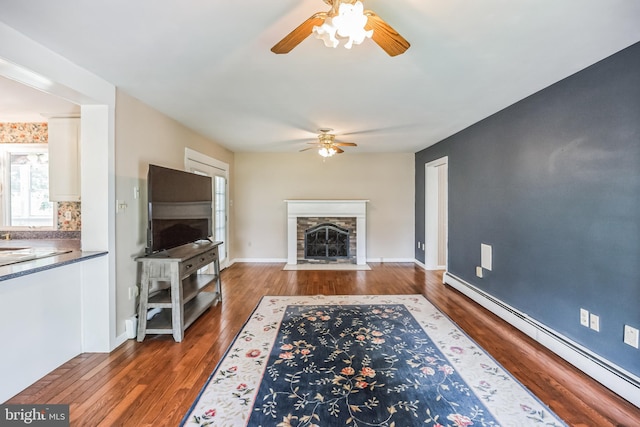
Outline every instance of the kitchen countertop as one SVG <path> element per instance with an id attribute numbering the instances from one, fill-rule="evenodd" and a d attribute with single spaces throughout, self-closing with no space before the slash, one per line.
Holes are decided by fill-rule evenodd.
<path id="1" fill-rule="evenodd" d="M 80 240 L 72 239 L 34 239 L 32 240 L 0 240 L 0 248 L 15 248 L 52 249 L 70 251 L 62 254 L 52 255 L 41 258 L 28 260 L 11 264 L 0 266 L 0 281 L 7 280 L 74 263 L 101 256 L 106 255 L 107 251 L 80 251 Z"/>

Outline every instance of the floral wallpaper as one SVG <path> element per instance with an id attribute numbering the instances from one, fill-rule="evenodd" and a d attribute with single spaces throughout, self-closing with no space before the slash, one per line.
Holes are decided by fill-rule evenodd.
<path id="1" fill-rule="evenodd" d="M 81 202 L 58 202 L 57 207 L 57 229 L 60 231 L 81 231 Z"/>
<path id="2" fill-rule="evenodd" d="M 41 123 L 0 123 L 0 143 L 48 143 L 48 125 L 45 121 Z"/>

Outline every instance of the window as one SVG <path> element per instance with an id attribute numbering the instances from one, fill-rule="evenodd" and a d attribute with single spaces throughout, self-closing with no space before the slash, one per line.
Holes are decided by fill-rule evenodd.
<path id="1" fill-rule="evenodd" d="M 185 170 L 195 173 L 213 177 L 212 185 L 213 211 L 213 236 L 214 240 L 223 242 L 219 247 L 219 256 L 220 268 L 223 269 L 228 266 L 227 251 L 228 253 L 228 220 L 227 216 L 228 204 L 228 194 L 227 190 L 228 186 L 229 165 L 225 163 L 197 152 L 185 147 Z"/>
<path id="2" fill-rule="evenodd" d="M 226 178 L 217 175 L 212 178 L 214 178 L 214 233 L 213 238 L 217 241 L 226 241 Z"/>
<path id="3" fill-rule="evenodd" d="M 49 180 L 48 149 L 46 145 L 38 144 L 0 144 L 0 158 L 3 174 L 3 184 L 0 193 L 2 201 L 2 227 L 43 227 L 50 228 L 54 227 L 54 222 L 56 207 L 54 202 L 49 201 Z"/>

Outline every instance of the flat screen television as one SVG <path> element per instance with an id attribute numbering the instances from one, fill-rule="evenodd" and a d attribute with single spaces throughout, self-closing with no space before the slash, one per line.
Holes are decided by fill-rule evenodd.
<path id="1" fill-rule="evenodd" d="M 153 253 L 201 240 L 208 239 L 212 234 L 212 181 L 210 177 L 150 164 L 147 177 L 148 205 L 147 254 Z"/>

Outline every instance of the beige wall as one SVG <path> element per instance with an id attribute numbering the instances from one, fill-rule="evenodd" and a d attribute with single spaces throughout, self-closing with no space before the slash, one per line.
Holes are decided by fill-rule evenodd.
<path id="1" fill-rule="evenodd" d="M 235 232 L 234 249 L 230 258 L 237 260 L 287 260 L 287 219 L 285 199 L 368 199 L 367 216 L 367 258 L 371 260 L 413 260 L 414 222 L 414 155 L 410 153 L 346 153 L 324 160 L 316 152 L 301 153 L 235 153 Z"/>
<path id="2" fill-rule="evenodd" d="M 146 176 L 149 163 L 180 169 L 184 169 L 184 148 L 188 147 L 230 165 L 229 256 L 231 260 L 254 260 L 261 261 L 286 259 L 286 210 L 285 199 L 368 199 L 367 236 L 367 255 L 370 260 L 413 260 L 414 220 L 414 155 L 410 153 L 359 154 L 347 153 L 323 161 L 316 153 L 234 153 L 203 137 L 125 93 L 117 91 L 115 123 L 115 167 L 116 199 L 128 205 L 125 210 L 116 214 L 116 301 L 117 335 L 124 333 L 124 320 L 135 314 L 135 301 L 128 297 L 130 287 L 139 284 L 139 279 L 135 257 L 143 254 L 146 242 Z M 140 198 L 134 198 L 134 188 L 140 188 Z"/>
<path id="3" fill-rule="evenodd" d="M 138 284 L 137 267 L 134 258 L 144 252 L 146 241 L 146 176 L 149 163 L 177 169 L 184 170 L 184 151 L 186 146 L 230 165 L 230 197 L 233 198 L 233 174 L 234 154 L 221 146 L 199 135 L 180 124 L 123 92 L 118 90 L 117 95 L 115 121 L 115 146 L 116 200 L 126 203 L 128 208 L 116 214 L 116 299 L 117 335 L 124 333 L 124 320 L 135 313 L 135 301 L 128 298 L 128 288 Z M 141 197 L 134 199 L 134 188 L 139 188 Z M 233 231 L 233 213 L 230 211 L 230 230 Z"/>

